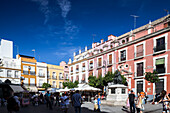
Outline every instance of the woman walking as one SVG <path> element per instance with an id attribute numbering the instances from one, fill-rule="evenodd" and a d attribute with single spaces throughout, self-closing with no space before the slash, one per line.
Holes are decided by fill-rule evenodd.
<path id="1" fill-rule="evenodd" d="M 161 102 L 162 102 L 163 106 L 163 110 L 162 113 L 169 113 L 169 108 L 170 110 L 169 103 L 170 99 L 168 95 L 165 93 L 167 93 L 164 89 L 161 93 L 161 98 L 159 102 L 157 104 Z"/>

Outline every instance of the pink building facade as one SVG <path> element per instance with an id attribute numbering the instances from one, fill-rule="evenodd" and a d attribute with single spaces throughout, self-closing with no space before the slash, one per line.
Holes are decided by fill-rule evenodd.
<path id="1" fill-rule="evenodd" d="M 103 76 L 109 71 L 115 72 L 115 70 L 119 69 L 123 75 L 127 78 L 128 86 L 129 90 L 134 90 L 135 93 L 143 91 L 147 92 L 148 95 L 153 95 L 156 86 L 156 92 L 158 93 L 163 90 L 166 90 L 168 94 L 170 91 L 170 36 L 170 15 L 161 18 L 136 29 L 122 35 L 118 37 L 112 35 L 108 36 L 108 40 L 104 42 L 102 39 L 100 43 L 93 43 L 92 48 L 84 52 L 79 51 L 78 55 L 74 54 L 74 58 L 73 62 L 69 62 L 70 69 L 69 70 L 70 80 L 75 81 L 77 77 L 81 78 L 80 77 L 79 73 L 74 73 L 74 69 L 76 70 L 82 62 L 85 62 L 86 72 L 85 74 L 86 78 L 86 82 L 88 82 L 88 76 L 92 75 L 98 77 L 99 75 Z M 145 80 L 144 75 L 145 72 L 153 72 L 155 69 L 158 73 L 160 81 L 156 85 L 149 82 Z M 80 56 L 84 53 L 86 53 L 86 57 L 84 57 L 79 60 L 76 56 Z"/>

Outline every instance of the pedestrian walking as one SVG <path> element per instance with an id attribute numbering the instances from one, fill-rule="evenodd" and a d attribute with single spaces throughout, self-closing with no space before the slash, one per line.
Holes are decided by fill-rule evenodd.
<path id="1" fill-rule="evenodd" d="M 94 111 L 97 111 L 98 109 L 97 101 L 97 97 L 95 97 L 94 104 Z"/>
<path id="2" fill-rule="evenodd" d="M 65 111 L 65 106 L 66 108 L 65 103 L 64 92 L 60 98 L 61 102 L 60 104 L 61 108 L 61 110 Z"/>
<path id="3" fill-rule="evenodd" d="M 129 95 L 130 110 L 130 113 L 135 113 L 135 101 L 134 103 L 135 96 L 133 92 L 133 91 L 132 89 L 130 94 Z"/>
<path id="4" fill-rule="evenodd" d="M 143 113 L 144 109 L 144 107 L 142 103 L 142 97 L 140 93 L 138 93 L 137 103 L 136 107 L 137 111 L 137 113 Z"/>
<path id="5" fill-rule="evenodd" d="M 100 96 L 100 95 L 96 98 L 98 98 L 97 101 L 98 106 L 98 110 L 96 110 L 100 112 L 101 101 Z"/>
<path id="6" fill-rule="evenodd" d="M 56 101 L 55 106 L 59 106 L 59 94 L 57 94 L 56 97 Z"/>
<path id="7" fill-rule="evenodd" d="M 162 102 L 163 108 L 163 109 L 162 113 L 169 113 L 170 107 L 169 103 L 170 99 L 169 96 L 165 93 L 167 93 L 164 89 L 161 93 L 161 98 L 159 102 L 157 104 L 161 102 Z"/>
<path id="8" fill-rule="evenodd" d="M 50 98 L 50 94 L 48 90 L 47 93 L 45 94 L 46 104 L 48 109 L 48 106 L 50 110 L 52 110 L 52 106 Z"/>
<path id="9" fill-rule="evenodd" d="M 67 113 L 69 108 L 69 97 L 67 92 L 64 97 L 65 105 L 65 113 Z"/>
<path id="10" fill-rule="evenodd" d="M 72 100 L 72 105 L 73 105 L 75 109 L 75 113 L 78 113 L 79 110 L 79 113 L 81 113 L 81 107 L 82 101 L 81 94 L 80 96 L 78 89 L 74 95 L 73 93 Z"/>

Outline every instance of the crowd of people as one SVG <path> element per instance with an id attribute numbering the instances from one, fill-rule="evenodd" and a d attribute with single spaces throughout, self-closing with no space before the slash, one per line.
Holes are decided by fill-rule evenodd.
<path id="1" fill-rule="evenodd" d="M 132 89 L 127 100 L 127 108 L 131 109 L 130 110 L 130 113 L 135 113 L 136 110 L 137 112 L 138 113 L 143 113 L 143 112 L 145 108 L 144 109 L 144 104 L 148 103 L 147 102 L 147 99 L 148 97 L 146 93 L 144 92 L 143 91 L 137 94 L 137 97 L 135 97 L 135 95 L 133 91 Z M 150 104 L 160 104 L 158 103 L 162 102 L 163 108 L 162 113 L 169 113 L 170 111 L 170 104 L 169 106 L 170 99 L 166 91 L 164 90 L 159 94 L 154 95 L 154 97 Z"/>

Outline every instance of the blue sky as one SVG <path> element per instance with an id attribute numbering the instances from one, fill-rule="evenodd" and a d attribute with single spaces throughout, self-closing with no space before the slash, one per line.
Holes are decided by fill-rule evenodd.
<path id="1" fill-rule="evenodd" d="M 17 45 L 19 48 L 19 53 L 25 55 L 34 56 L 32 49 L 35 49 L 36 57 L 38 61 L 44 62 L 52 64 L 59 64 L 59 62 L 63 60 L 67 62 L 69 58 L 73 58 L 73 53 L 86 46 L 90 46 L 93 41 L 93 34 L 95 34 L 94 41 L 97 42 L 101 39 L 107 40 L 107 36 L 111 34 L 118 36 L 130 31 L 134 27 L 133 18 L 129 15 L 138 15 L 136 28 L 148 23 L 149 20 L 153 21 L 166 15 L 167 14 L 164 9 L 170 10 L 170 0 L 105 0 L 0 0 L 0 38 L 14 41 L 14 45 Z M 16 46 L 14 46 L 14 57 L 17 53 Z"/>

